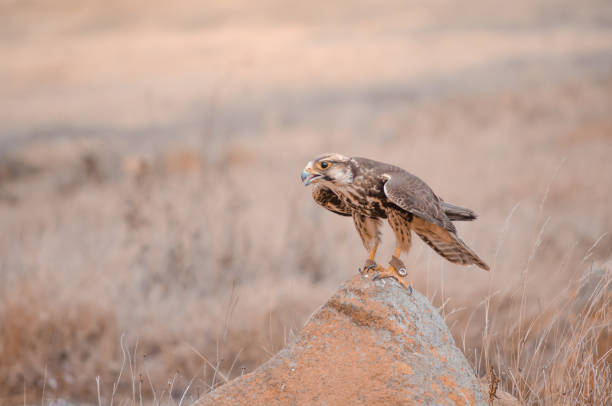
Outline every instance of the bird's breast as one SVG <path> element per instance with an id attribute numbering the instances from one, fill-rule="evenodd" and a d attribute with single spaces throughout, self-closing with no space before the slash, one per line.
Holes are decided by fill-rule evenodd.
<path id="1" fill-rule="evenodd" d="M 387 200 L 383 193 L 376 193 L 375 190 L 363 188 L 358 186 L 349 186 L 351 187 L 346 187 L 341 190 L 336 191 L 341 200 L 350 207 L 357 213 L 371 217 L 387 218 L 386 211 L 388 204 Z"/>

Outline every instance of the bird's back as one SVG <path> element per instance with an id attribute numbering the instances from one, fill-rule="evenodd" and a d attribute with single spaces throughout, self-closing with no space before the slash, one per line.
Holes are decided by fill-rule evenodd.
<path id="1" fill-rule="evenodd" d="M 397 166 L 390 164 L 366 158 L 359 157 L 351 158 L 357 163 L 356 168 L 356 173 L 373 175 L 377 178 L 382 179 L 382 175 L 386 174 L 391 175 L 396 174 L 400 175 L 406 179 L 406 184 L 418 190 L 423 194 L 433 198 L 437 202 L 439 199 L 430 187 L 421 179 L 417 176 Z"/>

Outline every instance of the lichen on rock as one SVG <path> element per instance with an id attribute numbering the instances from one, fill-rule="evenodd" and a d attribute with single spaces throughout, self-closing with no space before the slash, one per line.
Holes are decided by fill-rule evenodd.
<path id="1" fill-rule="evenodd" d="M 411 295 L 393 279 L 374 281 L 359 274 L 339 288 L 329 301 L 312 316 L 295 340 L 271 359 L 251 373 L 244 375 L 208 394 L 200 400 L 199 405 L 417 405 L 487 405 L 481 386 L 464 355 L 455 344 L 449 330 L 435 307 L 416 290 Z"/>

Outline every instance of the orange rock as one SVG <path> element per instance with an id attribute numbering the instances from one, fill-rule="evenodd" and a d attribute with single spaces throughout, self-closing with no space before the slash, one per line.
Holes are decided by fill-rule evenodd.
<path id="1" fill-rule="evenodd" d="M 416 405 L 487 405 L 480 384 L 463 354 L 455 345 L 450 332 L 438 312 L 426 298 L 415 290 L 411 296 L 393 279 L 375 281 L 358 275 L 341 288 L 308 322 L 294 342 L 253 372 L 240 377 L 210 393 L 200 400 L 199 405 Z"/>

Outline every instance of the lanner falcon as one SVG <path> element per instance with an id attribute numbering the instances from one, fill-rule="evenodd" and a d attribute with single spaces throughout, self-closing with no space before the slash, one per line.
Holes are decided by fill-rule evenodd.
<path id="1" fill-rule="evenodd" d="M 306 186 L 314 184 L 312 195 L 318 204 L 339 215 L 352 216 L 364 246 L 370 252 L 361 273 L 375 272 L 374 279 L 392 277 L 410 291 L 413 290 L 403 278 L 407 274 L 406 267 L 400 259 L 401 252 L 409 252 L 411 244 L 411 231 L 413 231 L 437 253 L 451 262 L 464 265 L 474 264 L 485 270 L 490 268 L 458 237 L 453 221 L 476 220 L 476 215 L 473 211 L 445 202 L 435 194 L 429 186 L 419 178 L 396 166 L 364 158 L 352 158 L 336 153 L 327 153 L 319 156 L 307 164 L 301 175 L 302 180 Z M 396 247 L 388 268 L 377 265 L 374 259 L 380 240 L 380 229 L 381 219 L 387 219 L 396 236 Z"/>

